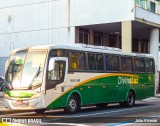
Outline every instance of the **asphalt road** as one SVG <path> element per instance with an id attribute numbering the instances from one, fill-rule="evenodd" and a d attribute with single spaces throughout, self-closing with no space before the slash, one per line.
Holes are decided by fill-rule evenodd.
<path id="1" fill-rule="evenodd" d="M 11 121 L 10 125 L 14 125 L 14 123 L 19 123 L 19 125 L 21 125 L 20 123 L 23 123 L 23 126 L 25 125 L 42 126 L 47 126 L 51 125 L 56 126 L 104 126 L 117 126 L 121 125 L 132 126 L 138 125 L 139 126 L 160 126 L 160 97 L 158 96 L 159 97 L 155 97 L 139 101 L 137 101 L 135 106 L 133 107 L 127 108 L 123 108 L 121 107 L 117 104 L 112 104 L 105 108 L 96 108 L 95 106 L 87 107 L 83 107 L 81 111 L 81 112 L 74 114 L 66 114 L 61 110 L 53 110 L 47 111 L 43 114 L 37 114 L 33 112 L 14 112 L 8 113 L 10 112 L 2 113 L 0 116 L 1 119 L 3 119 L 3 122 L 10 121 Z M 18 126 L 18 124 L 15 125 Z"/>

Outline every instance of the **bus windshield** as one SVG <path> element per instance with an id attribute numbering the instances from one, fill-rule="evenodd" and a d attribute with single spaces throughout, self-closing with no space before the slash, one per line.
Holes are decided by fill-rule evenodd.
<path id="1" fill-rule="evenodd" d="M 8 68 L 6 72 L 6 86 L 5 84 L 6 89 L 28 89 L 42 84 L 42 80 L 44 67 L 46 55 L 46 51 L 41 51 L 29 50 L 27 53 L 27 50 L 22 50 L 24 51 L 19 51 L 12 55 L 11 56 L 8 63 Z"/>

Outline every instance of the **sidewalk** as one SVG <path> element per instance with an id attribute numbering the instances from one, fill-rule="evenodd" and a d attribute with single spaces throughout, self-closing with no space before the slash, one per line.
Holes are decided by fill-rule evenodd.
<path id="1" fill-rule="evenodd" d="M 160 93 L 159 93 L 155 95 L 155 97 L 160 98 Z"/>

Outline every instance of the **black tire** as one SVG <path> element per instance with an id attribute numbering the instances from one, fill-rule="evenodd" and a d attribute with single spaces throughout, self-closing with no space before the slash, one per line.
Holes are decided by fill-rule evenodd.
<path id="1" fill-rule="evenodd" d="M 127 101 L 122 102 L 118 103 L 121 105 L 119 106 L 126 107 L 131 107 L 135 105 L 135 95 L 133 91 L 130 91 L 129 94 L 128 92 Z"/>
<path id="2" fill-rule="evenodd" d="M 34 111 L 38 114 L 43 114 L 46 110 L 47 109 L 38 109 Z"/>
<path id="3" fill-rule="evenodd" d="M 73 95 L 71 95 L 68 101 L 67 107 L 64 108 L 64 111 L 67 113 L 72 114 L 77 112 L 80 108 L 80 104 L 78 99 L 76 99 L 78 98 Z"/>
<path id="4" fill-rule="evenodd" d="M 101 104 L 96 104 L 96 107 L 99 108 L 103 108 L 107 107 L 108 104 L 106 103 L 99 103 Z"/>

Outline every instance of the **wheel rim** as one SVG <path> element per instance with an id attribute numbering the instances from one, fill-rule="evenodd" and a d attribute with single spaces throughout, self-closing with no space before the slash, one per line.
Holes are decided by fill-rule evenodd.
<path id="1" fill-rule="evenodd" d="M 76 108 L 77 107 L 76 102 L 74 99 L 71 99 L 69 102 L 69 106 L 72 111 L 74 111 Z"/>
<path id="2" fill-rule="evenodd" d="M 128 100 L 129 105 L 132 105 L 134 101 L 134 97 L 131 95 L 129 95 Z"/>

